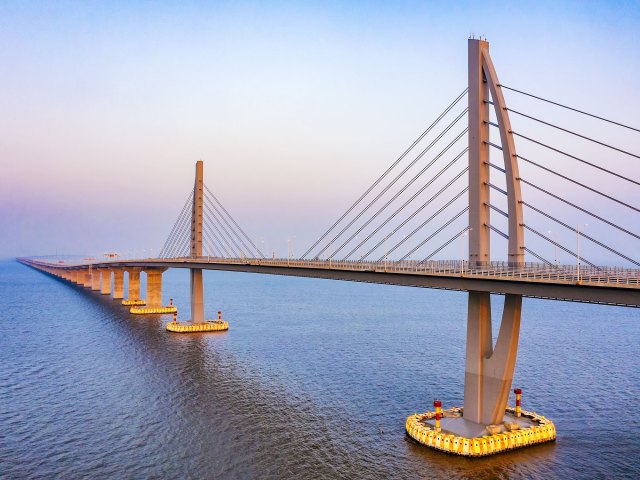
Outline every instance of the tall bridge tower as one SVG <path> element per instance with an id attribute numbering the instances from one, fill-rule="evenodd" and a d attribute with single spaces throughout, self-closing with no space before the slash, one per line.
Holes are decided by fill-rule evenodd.
<path id="1" fill-rule="evenodd" d="M 524 263 L 524 240 L 521 196 L 516 151 L 507 109 L 489 52 L 489 42 L 479 39 L 468 39 L 468 69 L 469 185 L 469 268 L 482 267 L 490 262 L 490 215 L 489 106 L 493 105 L 501 138 L 507 194 L 508 218 L 508 264 L 516 268 Z M 502 320 L 495 348 L 492 339 L 490 292 L 469 291 L 464 402 L 464 418 L 479 424 L 494 424 L 502 422 L 512 381 L 517 353 L 520 326 L 522 295 L 506 294 Z"/>
<path id="2" fill-rule="evenodd" d="M 188 250 L 179 250 L 183 256 L 189 257 L 191 319 L 187 322 L 178 322 L 176 314 L 173 322 L 169 322 L 165 327 L 169 331 L 180 333 L 196 333 L 212 331 L 223 331 L 228 329 L 228 323 L 222 320 L 219 311 L 217 320 L 205 320 L 204 309 L 203 280 L 203 273 L 202 264 L 207 263 L 208 258 L 203 257 L 203 248 L 205 217 L 205 187 L 203 177 L 203 160 L 197 160 L 195 168 L 195 178 L 191 202 L 190 215 L 186 214 L 189 210 L 189 199 L 185 205 L 172 234 L 181 229 L 180 224 L 185 227 L 184 233 L 188 233 Z M 189 216 L 190 218 L 190 233 L 189 230 Z"/>
<path id="3" fill-rule="evenodd" d="M 204 197 L 203 174 L 203 161 L 199 159 L 196 163 L 191 222 L 191 231 L 190 256 L 195 259 L 202 256 L 203 248 L 203 209 Z M 203 285 L 203 274 L 201 268 L 190 268 L 191 312 L 191 319 L 193 323 L 204 323 Z"/>

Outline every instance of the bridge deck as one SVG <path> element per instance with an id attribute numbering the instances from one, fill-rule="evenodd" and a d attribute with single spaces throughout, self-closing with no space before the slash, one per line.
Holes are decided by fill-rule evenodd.
<path id="1" fill-rule="evenodd" d="M 151 258 L 147 259 L 113 260 L 97 262 L 66 262 L 62 264 L 49 261 L 30 259 L 19 259 L 24 263 L 52 268 L 123 268 L 130 267 L 151 268 L 195 268 L 317 278 L 466 291 L 482 291 L 500 294 L 520 294 L 529 297 L 640 307 L 640 270 L 617 267 L 582 267 L 562 265 L 554 266 L 529 262 L 517 268 L 501 262 L 493 262 L 482 268 L 467 268 L 467 263 L 459 261 L 444 261 L 420 262 L 415 260 L 378 262 L 241 258 L 195 257 L 182 257 L 166 259 Z"/>

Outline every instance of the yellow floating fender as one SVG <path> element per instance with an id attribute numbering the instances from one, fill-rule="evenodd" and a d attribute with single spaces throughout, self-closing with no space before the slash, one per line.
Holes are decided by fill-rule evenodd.
<path id="1" fill-rule="evenodd" d="M 452 449 L 452 435 L 444 435 L 443 441 L 442 444 L 442 448 L 446 451 L 451 451 Z"/>
<path id="2" fill-rule="evenodd" d="M 500 441 L 501 449 L 503 450 L 507 450 L 509 447 L 509 439 L 507 434 L 506 433 L 502 433 L 501 435 L 500 433 Z"/>
<path id="3" fill-rule="evenodd" d="M 480 442 L 481 452 L 483 455 L 488 453 L 488 442 L 486 436 L 484 436 L 480 438 Z"/>
<path id="4" fill-rule="evenodd" d="M 490 453 L 492 453 L 496 451 L 496 446 L 497 448 L 496 442 L 496 438 L 492 435 L 493 436 L 489 436 L 487 440 L 488 442 L 488 449 Z"/>
<path id="5" fill-rule="evenodd" d="M 473 453 L 475 455 L 480 455 L 481 453 L 481 444 L 480 439 L 476 438 L 475 437 L 472 441 Z"/>
<path id="6" fill-rule="evenodd" d="M 435 442 L 436 432 L 432 430 L 430 430 L 427 435 L 427 444 L 431 446 L 435 446 Z"/>
<path id="7" fill-rule="evenodd" d="M 459 454 L 462 446 L 461 439 L 461 437 L 454 436 L 453 441 L 452 452 Z"/>

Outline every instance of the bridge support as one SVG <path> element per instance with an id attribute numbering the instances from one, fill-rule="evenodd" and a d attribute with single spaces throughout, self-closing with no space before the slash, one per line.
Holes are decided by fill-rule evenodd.
<path id="1" fill-rule="evenodd" d="M 128 300 L 140 300 L 140 275 L 141 269 L 128 269 Z"/>
<path id="2" fill-rule="evenodd" d="M 194 323 L 204 323 L 204 311 L 203 288 L 203 274 L 202 269 L 191 269 L 190 282 L 191 296 L 190 294 L 191 308 L 191 321 Z"/>
<path id="3" fill-rule="evenodd" d="M 202 251 L 203 247 L 202 243 L 204 190 L 203 175 L 203 161 L 196 162 L 193 203 L 192 207 L 191 228 L 191 256 L 196 258 L 202 255 Z M 191 293 L 190 297 L 191 305 L 191 319 L 192 323 L 204 323 L 203 282 L 202 269 L 191 269 L 190 280 L 190 285 Z"/>
<path id="4" fill-rule="evenodd" d="M 96 291 L 100 290 L 100 275 L 101 277 L 99 270 L 95 268 L 94 267 L 91 271 L 91 290 Z"/>
<path id="5" fill-rule="evenodd" d="M 162 307 L 162 274 L 167 269 L 156 268 L 145 270 L 147 277 L 147 305 L 151 308 L 157 308 Z"/>
<path id="6" fill-rule="evenodd" d="M 464 455 L 479 456 L 555 439 L 555 428 L 551 422 L 532 413 L 525 424 L 510 412 L 507 403 L 511 387 L 517 354 L 521 315 L 522 298 L 521 294 L 505 294 L 502 319 L 495 347 L 492 341 L 491 300 L 489 292 L 469 291 L 468 302 L 464 404 L 462 409 L 452 409 L 444 415 L 442 430 L 445 436 L 435 435 L 436 427 L 431 412 L 419 416 L 415 415 L 407 419 L 407 432 L 415 439 L 434 448 Z M 507 109 L 489 52 L 489 42 L 477 39 L 469 39 L 468 44 L 469 195 L 469 264 L 472 269 L 490 264 L 490 212 L 491 200 L 490 196 L 489 105 L 493 104 L 500 134 L 506 187 L 508 226 L 508 264 L 517 268 L 524 263 L 524 238 L 522 204 L 516 150 Z M 522 433 L 511 434 L 512 430 L 523 433 L 527 441 L 521 442 Z"/>
<path id="7" fill-rule="evenodd" d="M 114 286 L 113 289 L 113 299 L 124 299 L 124 269 L 119 268 L 115 268 L 113 271 Z"/>
<path id="8" fill-rule="evenodd" d="M 122 304 L 134 305 L 130 308 L 130 313 L 137 314 L 160 314 L 177 312 L 177 308 L 173 305 L 166 306 L 162 306 L 162 275 L 166 268 L 153 267 L 155 268 L 145 268 L 144 270 L 147 276 L 147 307 L 137 305 L 145 305 L 141 302 L 136 302 L 131 298 Z M 136 272 L 138 274 L 137 279 L 137 288 L 139 291 L 139 272 Z M 131 270 L 130 272 L 130 286 L 131 284 Z M 134 277 L 136 277 L 135 272 Z"/>
<path id="9" fill-rule="evenodd" d="M 489 52 L 489 42 L 477 39 L 468 39 L 469 125 L 469 266 L 480 267 L 490 262 L 490 204 L 489 105 L 493 103 L 501 138 L 507 194 L 508 226 L 508 263 L 517 267 L 524 262 L 524 241 L 521 197 L 516 150 L 506 106 Z M 490 293 L 469 291 L 468 307 L 464 415 L 465 419 L 482 424 L 494 424 L 502 421 L 514 371 L 518 342 L 522 301 L 520 295 L 506 295 L 502 322 L 494 351 L 492 339 Z"/>
<path id="10" fill-rule="evenodd" d="M 99 273 L 101 276 L 101 294 L 106 295 L 110 295 L 111 291 L 111 269 L 98 269 Z"/>
<path id="11" fill-rule="evenodd" d="M 203 269 L 193 268 L 190 271 L 190 287 L 191 321 L 178 323 L 176 317 L 173 322 L 167 324 L 166 330 L 181 333 L 185 333 L 228 330 L 228 323 L 220 319 L 206 322 L 204 314 L 203 283 Z M 202 257 L 204 192 L 203 175 L 203 163 L 200 159 L 196 164 L 194 190 L 191 220 L 191 246 L 190 253 L 192 258 Z"/>
<path id="12" fill-rule="evenodd" d="M 517 354 L 520 325 L 522 299 L 521 295 L 506 295 L 501 325 L 495 347 L 493 346 L 492 333 L 490 294 L 485 292 L 469 292 L 466 355 L 465 387 L 464 394 L 464 418 L 477 424 L 489 425 L 502 423 L 511 387 Z"/>
<path id="13" fill-rule="evenodd" d="M 140 299 L 140 275 L 141 269 L 139 268 L 127 267 L 128 275 L 128 297 L 126 300 L 122 300 L 122 305 L 129 306 L 144 306 L 146 303 L 146 301 Z"/>
<path id="14" fill-rule="evenodd" d="M 81 273 L 82 279 L 82 283 L 85 288 L 90 288 L 91 286 L 91 277 L 90 273 L 88 269 L 84 269 L 80 271 Z"/>

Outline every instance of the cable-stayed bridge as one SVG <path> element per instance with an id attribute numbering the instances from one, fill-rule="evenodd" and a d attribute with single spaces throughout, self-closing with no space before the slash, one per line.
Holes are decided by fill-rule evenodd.
<path id="1" fill-rule="evenodd" d="M 515 366 L 523 296 L 634 307 L 640 306 L 639 205 L 638 155 L 627 144 L 640 145 L 640 129 L 499 83 L 486 40 L 469 39 L 469 84 L 361 196 L 298 258 L 267 257 L 203 181 L 203 162 L 196 163 L 196 180 L 157 258 L 59 262 L 38 258 L 19 259 L 26 264 L 109 295 L 113 276 L 113 298 L 124 298 L 124 274 L 128 271 L 129 301 L 140 301 L 140 271 L 147 274 L 147 309 L 162 308 L 162 272 L 169 268 L 191 269 L 191 322 L 204 323 L 202 270 L 225 270 L 469 291 L 464 411 L 465 422 L 469 425 L 484 426 L 502 424 Z M 570 123 L 562 123 L 568 114 L 595 124 L 598 132 L 621 132 L 614 135 L 625 140 L 623 145 L 582 133 Z M 495 346 L 492 341 L 490 294 L 505 295 L 501 327 Z M 551 118 L 506 104 L 506 94 L 555 109 Z M 612 259 L 609 267 L 584 256 L 585 244 Z M 453 251 L 460 245 L 460 257 L 443 259 L 442 255 Z M 511 117 L 522 121 L 522 127 L 512 128 Z M 558 254 L 573 260 L 570 264 L 560 262 Z M 543 252 L 553 249 L 555 258 L 548 258 Z M 462 259 L 465 245 L 469 254 Z"/>

